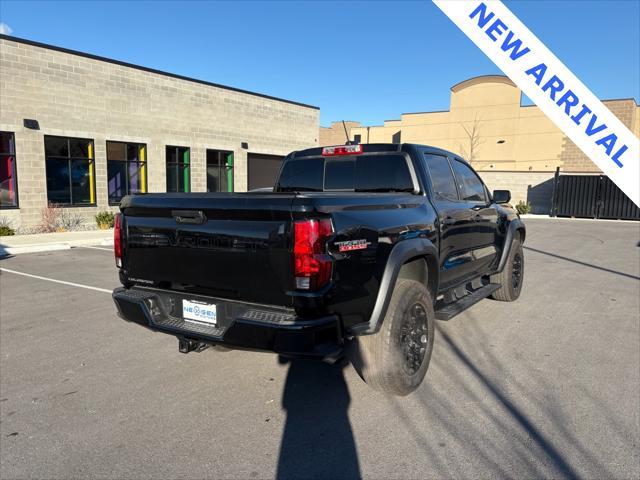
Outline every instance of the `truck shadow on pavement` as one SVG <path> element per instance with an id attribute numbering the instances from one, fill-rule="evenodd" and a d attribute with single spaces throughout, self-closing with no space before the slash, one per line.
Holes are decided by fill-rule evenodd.
<path id="1" fill-rule="evenodd" d="M 333 366 L 316 360 L 288 360 L 281 357 L 279 363 L 290 363 L 283 394 L 282 406 L 286 413 L 286 421 L 281 443 L 277 468 L 276 479 L 320 479 L 357 478 L 361 477 L 357 451 L 348 415 L 348 409 L 351 401 L 343 372 L 348 363 L 343 360 Z"/>
<path id="2" fill-rule="evenodd" d="M 640 280 L 640 277 L 630 274 L 599 266 L 553 253 L 538 249 L 527 246 L 523 246 L 524 249 L 540 254 L 546 255 L 555 258 L 563 260 L 574 263 L 580 265 L 592 268 L 617 275 L 618 275 L 636 280 Z"/>

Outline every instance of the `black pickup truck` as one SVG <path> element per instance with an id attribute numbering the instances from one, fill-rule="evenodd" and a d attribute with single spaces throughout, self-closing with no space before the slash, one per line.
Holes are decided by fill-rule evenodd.
<path id="1" fill-rule="evenodd" d="M 426 374 L 433 346 L 435 319 L 447 320 L 487 296 L 503 301 L 517 300 L 523 283 L 525 226 L 511 205 L 509 191 L 489 191 L 469 164 L 453 153 L 427 146 L 408 144 L 359 144 L 301 150 L 286 156 L 273 192 L 160 194 L 130 196 L 123 198 L 116 220 L 114 248 L 122 286 L 112 293 L 121 318 L 178 337 L 180 352 L 199 351 L 211 345 L 272 351 L 287 356 L 335 359 L 346 353 L 364 380 L 375 389 L 403 396 L 416 389 Z"/>

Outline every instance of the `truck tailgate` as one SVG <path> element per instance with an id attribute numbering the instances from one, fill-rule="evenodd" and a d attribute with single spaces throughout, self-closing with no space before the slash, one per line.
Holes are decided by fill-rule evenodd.
<path id="1" fill-rule="evenodd" d="M 123 274 L 128 282 L 232 299 L 286 306 L 291 306 L 291 297 L 286 293 L 292 290 L 291 227 L 291 206 L 294 194 L 252 193 L 230 194 L 179 194 L 167 194 L 126 197 L 121 204 L 124 231 Z"/>

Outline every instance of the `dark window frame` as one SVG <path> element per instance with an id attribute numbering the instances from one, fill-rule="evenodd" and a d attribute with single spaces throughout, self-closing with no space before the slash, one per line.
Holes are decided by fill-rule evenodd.
<path id="1" fill-rule="evenodd" d="M 165 176 L 170 166 L 176 170 L 176 189 L 171 191 L 169 190 L 167 185 L 166 191 L 169 193 L 190 193 L 192 184 L 191 179 L 191 156 L 190 147 L 170 145 L 166 145 L 165 150 Z M 176 152 L 176 160 L 179 156 L 179 151 L 182 149 L 187 151 L 189 160 L 187 164 L 188 180 L 188 188 L 182 191 L 178 190 L 178 183 L 177 176 L 180 172 L 179 173 L 179 169 L 182 165 L 183 168 L 185 164 L 177 161 L 175 162 L 169 162 L 167 155 L 172 148 Z M 168 176 L 165 177 L 168 179 Z"/>
<path id="2" fill-rule="evenodd" d="M 46 164 L 49 159 L 59 161 L 67 161 L 67 165 L 69 178 L 69 196 L 71 201 L 67 203 L 49 202 L 48 184 L 47 187 L 47 204 L 54 203 L 58 206 L 64 208 L 72 208 L 97 207 L 96 171 L 95 150 L 95 143 L 94 139 L 79 137 L 74 137 L 55 135 L 44 135 L 43 144 L 45 148 L 45 178 L 48 183 L 48 175 L 46 172 Z M 73 203 L 73 191 L 71 169 L 71 165 L 73 160 L 80 160 L 87 161 L 89 167 L 93 164 L 93 168 L 88 169 L 92 177 L 93 193 L 93 202 L 89 203 Z M 68 156 L 64 156 L 56 155 L 48 156 L 46 152 L 46 142 L 47 138 L 52 138 L 65 139 L 67 143 Z M 87 141 L 92 145 L 93 158 L 85 157 L 71 157 L 71 147 L 70 140 L 80 140 Z"/>
<path id="3" fill-rule="evenodd" d="M 148 169 L 148 160 L 147 155 L 148 149 L 146 143 L 131 141 L 105 140 L 105 144 L 107 160 L 107 190 L 108 206 L 118 206 L 124 196 L 130 195 L 130 172 L 128 166 L 132 163 L 138 163 L 138 172 L 140 172 L 140 164 L 143 164 L 146 169 L 144 177 L 144 192 L 138 192 L 135 194 L 143 194 L 148 192 L 148 178 L 149 174 Z M 119 200 L 113 201 L 109 195 L 109 179 L 108 170 L 109 162 L 117 162 L 126 164 L 127 168 L 125 169 L 126 175 L 126 181 L 125 183 L 126 191 Z M 130 145 L 136 145 L 138 148 L 138 160 L 130 160 L 127 158 L 128 154 L 128 148 L 125 147 L 125 160 L 114 159 L 110 160 L 108 157 L 108 143 Z M 139 160 L 140 151 L 140 147 L 144 147 L 145 157 L 143 161 Z"/>
<path id="4" fill-rule="evenodd" d="M 213 148 L 205 149 L 205 167 L 207 175 L 207 183 L 206 188 L 208 193 L 231 193 L 235 192 L 235 152 L 231 150 L 225 150 Z M 208 170 L 210 165 L 213 166 L 217 166 L 220 179 L 224 168 L 224 174 L 228 175 L 228 168 L 231 168 L 231 190 L 223 191 L 218 190 L 214 191 L 209 190 Z M 221 154 L 232 154 L 232 162 L 231 166 L 224 165 L 221 159 Z M 217 164 L 211 163 L 209 161 L 209 152 L 217 152 Z"/>
<path id="5" fill-rule="evenodd" d="M 18 175 L 17 160 L 16 147 L 15 132 L 5 131 L 0 131 L 0 134 L 8 134 L 12 136 L 13 142 L 12 141 L 14 152 L 0 152 L 0 162 L 6 159 L 6 157 L 13 157 L 13 182 L 15 186 L 15 204 L 9 205 L 4 205 L 0 204 L 0 209 L 4 210 L 19 209 L 20 207 L 19 198 Z"/>

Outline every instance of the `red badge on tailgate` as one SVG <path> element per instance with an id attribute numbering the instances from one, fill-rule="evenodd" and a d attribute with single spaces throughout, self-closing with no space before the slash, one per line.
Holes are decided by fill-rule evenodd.
<path id="1" fill-rule="evenodd" d="M 339 252 L 345 252 L 349 251 L 366 249 L 372 243 L 364 239 L 359 239 L 357 240 L 352 240 L 336 242 L 335 244 L 339 247 Z"/>

